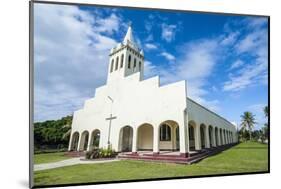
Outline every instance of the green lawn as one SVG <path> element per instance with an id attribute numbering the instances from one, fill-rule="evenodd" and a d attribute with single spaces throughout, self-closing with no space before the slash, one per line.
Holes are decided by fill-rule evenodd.
<path id="1" fill-rule="evenodd" d="M 55 162 L 67 159 L 70 159 L 68 158 L 70 157 L 64 156 L 64 152 L 56 152 L 54 153 L 49 153 L 35 154 L 34 157 L 34 164 L 48 163 Z"/>
<path id="2" fill-rule="evenodd" d="M 268 171 L 268 155 L 267 157 L 268 147 L 266 144 L 261 144 L 253 142 L 248 142 L 246 143 L 242 143 L 217 155 L 205 159 L 195 164 L 190 165 L 186 165 L 162 163 L 125 160 L 117 162 L 98 164 L 78 165 L 42 171 L 35 172 L 35 185 L 65 184 L 70 183 L 83 183 L 88 182 L 109 181 L 120 180 L 137 179 L 158 178 L 180 176 L 185 176 L 206 175 L 248 172 L 253 172 Z"/>

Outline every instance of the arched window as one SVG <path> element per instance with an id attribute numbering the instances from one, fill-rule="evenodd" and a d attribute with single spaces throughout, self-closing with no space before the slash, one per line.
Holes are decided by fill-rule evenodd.
<path id="1" fill-rule="evenodd" d="M 122 54 L 121 57 L 121 67 L 120 65 L 121 69 L 123 66 L 124 54 Z"/>
<path id="2" fill-rule="evenodd" d="M 134 58 L 134 69 L 136 66 L 136 58 Z"/>
<path id="3" fill-rule="evenodd" d="M 131 55 L 129 55 L 128 60 L 128 69 L 130 69 L 131 65 L 130 66 L 131 62 Z"/>
<path id="4" fill-rule="evenodd" d="M 141 71 L 141 61 L 139 61 L 139 71 Z"/>
<path id="5" fill-rule="evenodd" d="M 118 68 L 119 56 L 118 58 L 118 55 L 116 59 L 115 70 L 119 69 Z"/>
<path id="6" fill-rule="evenodd" d="M 111 64 L 110 72 L 113 72 L 114 59 L 112 59 Z"/>
<path id="7" fill-rule="evenodd" d="M 162 124 L 160 127 L 160 141 L 170 141 L 171 139 L 171 130 L 170 126 L 166 124 Z"/>

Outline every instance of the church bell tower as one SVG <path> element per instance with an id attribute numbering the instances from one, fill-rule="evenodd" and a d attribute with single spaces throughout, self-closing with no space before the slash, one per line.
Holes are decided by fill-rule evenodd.
<path id="1" fill-rule="evenodd" d="M 133 38 L 133 34 L 131 25 L 130 25 L 124 38 L 123 42 L 117 44 L 117 46 L 111 49 L 109 56 L 109 60 L 108 73 L 107 82 L 111 82 L 115 80 L 124 78 L 130 75 L 140 72 L 140 80 L 144 79 L 143 78 L 144 64 L 144 55 L 143 50 L 138 47 Z"/>

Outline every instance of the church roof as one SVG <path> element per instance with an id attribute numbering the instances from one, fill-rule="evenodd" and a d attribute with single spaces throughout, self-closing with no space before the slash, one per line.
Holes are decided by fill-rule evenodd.
<path id="1" fill-rule="evenodd" d="M 127 43 L 125 42 L 130 41 L 132 43 L 134 43 L 133 35 L 132 34 L 132 30 L 131 26 L 129 26 L 126 34 L 124 38 L 123 43 Z"/>
<path id="2" fill-rule="evenodd" d="M 133 33 L 131 25 L 129 25 L 127 32 L 124 38 L 123 43 L 125 45 L 129 45 L 139 51 L 140 51 L 140 49 L 137 44 L 134 40 Z"/>
<path id="3" fill-rule="evenodd" d="M 129 46 L 140 53 L 143 57 L 144 53 L 143 50 L 140 48 L 139 48 L 138 44 L 134 41 L 133 32 L 131 25 L 130 23 L 126 34 L 124 38 L 122 43 L 118 43 L 117 46 L 112 48 L 110 52 L 111 54 L 114 53 L 114 52 L 122 47 L 124 46 L 122 45 L 127 45 Z"/>

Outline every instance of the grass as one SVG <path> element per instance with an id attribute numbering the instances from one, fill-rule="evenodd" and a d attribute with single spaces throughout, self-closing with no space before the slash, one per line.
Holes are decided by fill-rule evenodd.
<path id="1" fill-rule="evenodd" d="M 65 156 L 64 157 L 64 152 L 58 152 L 54 153 L 49 153 L 35 154 L 34 157 L 34 164 L 38 164 L 47 163 L 55 162 L 67 159 L 69 159 L 69 157 Z"/>
<path id="2" fill-rule="evenodd" d="M 205 159 L 195 164 L 190 165 L 186 165 L 162 163 L 127 160 L 115 162 L 99 164 L 77 165 L 49 170 L 35 172 L 35 185 L 50 185 L 59 184 L 82 183 L 92 182 L 113 181 L 121 180 L 142 179 L 187 176 L 209 175 L 239 173 L 268 171 L 268 145 L 252 142 L 246 142 L 238 145 L 217 155 Z"/>

